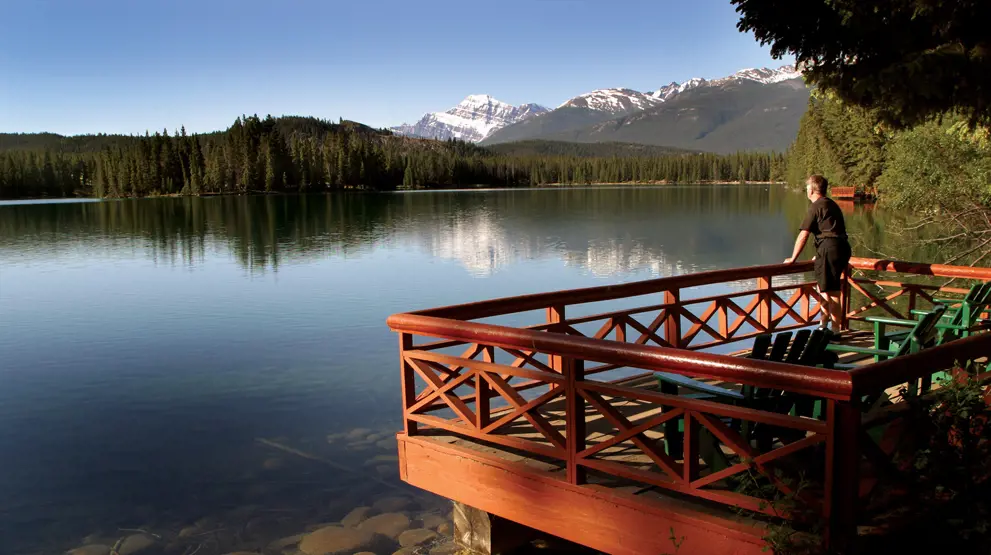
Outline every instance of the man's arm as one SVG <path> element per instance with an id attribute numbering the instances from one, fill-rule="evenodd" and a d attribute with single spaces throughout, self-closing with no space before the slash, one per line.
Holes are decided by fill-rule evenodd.
<path id="1" fill-rule="evenodd" d="M 784 261 L 785 264 L 789 264 L 794 263 L 804 248 L 810 232 L 806 230 L 802 230 L 798 235 L 794 247 L 792 256 Z"/>

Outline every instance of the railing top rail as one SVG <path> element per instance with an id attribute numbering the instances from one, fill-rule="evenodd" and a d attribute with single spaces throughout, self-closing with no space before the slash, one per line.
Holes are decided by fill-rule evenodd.
<path id="1" fill-rule="evenodd" d="M 792 264 L 778 264 L 708 271 L 620 284 L 549 292 L 494 299 L 417 311 L 412 314 L 462 320 L 477 319 L 556 306 L 580 304 L 632 297 L 681 288 L 807 272 L 813 270 L 813 263 L 808 261 Z"/>
<path id="2" fill-rule="evenodd" d="M 419 314 L 396 314 L 388 318 L 388 325 L 395 331 L 502 347 L 537 351 L 572 358 L 715 379 L 844 400 L 849 399 L 852 391 L 852 380 L 847 372 L 799 366 L 789 364 L 679 349 L 649 346 L 479 323 L 454 320 Z"/>
<path id="3" fill-rule="evenodd" d="M 776 264 L 708 271 L 620 284 L 540 293 L 511 297 L 506 297 L 416 311 L 412 314 L 464 320 L 468 320 L 543 309 L 548 307 L 581 304 L 632 297 L 675 289 L 766 277 L 796 274 L 811 271 L 814 265 L 811 261 L 792 264 Z M 991 268 L 983 268 L 864 258 L 852 258 L 850 264 L 854 269 L 892 273 L 904 273 L 931 276 L 986 280 L 991 280 Z"/>
<path id="4" fill-rule="evenodd" d="M 849 372 L 856 394 L 876 392 L 947 368 L 957 362 L 991 357 L 991 333 L 980 333 L 970 337 L 956 340 L 922 350 L 915 354 L 905 355 L 856 368 Z"/>
<path id="5" fill-rule="evenodd" d="M 986 281 L 991 280 L 991 268 L 979 267 L 943 265 L 881 259 L 852 258 L 850 264 L 854 269 L 892 273 L 904 273 L 928 276 L 972 279 Z"/>

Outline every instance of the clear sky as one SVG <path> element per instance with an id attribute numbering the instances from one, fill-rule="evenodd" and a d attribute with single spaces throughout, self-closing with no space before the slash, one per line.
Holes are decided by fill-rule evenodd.
<path id="1" fill-rule="evenodd" d="M 773 60 L 751 35 L 736 30 L 738 15 L 728 0 L 509 0 L 496 2 L 425 0 L 3 0 L 0 11 L 0 132 L 136 133 L 184 125 L 191 133 L 224 129 L 240 114 L 309 115 L 335 120 L 341 117 L 380 127 L 415 121 L 426 112 L 448 109 L 469 94 L 486 93 L 513 105 L 532 101 L 553 108 L 573 96 L 598 88 L 625 87 L 648 92 L 672 81 L 725 76 L 745 67 L 780 66 L 793 60 Z"/>

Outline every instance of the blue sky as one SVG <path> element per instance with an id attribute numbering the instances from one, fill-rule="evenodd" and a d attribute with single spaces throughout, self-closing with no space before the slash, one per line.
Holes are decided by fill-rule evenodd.
<path id="1" fill-rule="evenodd" d="M 498 2 L 422 0 L 272 0 L 8 0 L 0 12 L 0 132 L 135 133 L 183 125 L 194 133 L 226 128 L 239 114 L 292 114 L 351 119 L 379 127 L 414 121 L 426 112 L 447 109 L 467 95 L 486 93 L 511 104 L 534 102 L 553 107 L 578 94 L 598 88 L 627 87 L 645 91 L 696 76 L 710 78 L 728 75 L 744 67 L 780 66 L 793 60 L 773 60 L 751 35 L 736 31 L 738 16 L 728 0 L 502 0 Z"/>

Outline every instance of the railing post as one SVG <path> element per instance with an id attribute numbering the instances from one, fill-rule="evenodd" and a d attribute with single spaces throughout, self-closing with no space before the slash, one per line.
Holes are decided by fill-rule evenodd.
<path id="1" fill-rule="evenodd" d="M 584 484 L 586 480 L 585 468 L 578 464 L 578 454 L 585 449 L 586 439 L 585 402 L 579 391 L 579 385 L 584 379 L 584 361 L 579 359 L 563 358 L 563 369 L 565 376 L 566 422 L 567 470 L 567 476 L 569 483 L 577 485 Z"/>
<path id="2" fill-rule="evenodd" d="M 772 286 L 772 276 L 758 277 L 757 282 L 758 294 L 760 298 L 758 309 L 758 321 L 765 329 L 765 331 L 771 331 L 771 305 L 770 290 Z"/>
<path id="3" fill-rule="evenodd" d="M 848 265 L 842 274 L 841 283 L 840 300 L 839 298 L 841 316 L 840 317 L 840 329 L 845 330 L 849 329 L 849 319 L 851 291 L 850 280 L 853 267 Z"/>
<path id="4" fill-rule="evenodd" d="M 483 376 L 482 371 L 478 370 L 475 375 L 475 397 L 476 419 L 476 425 L 479 430 L 483 429 L 491 423 L 490 412 L 490 405 L 491 389 L 488 381 Z M 495 348 L 491 346 L 487 346 L 483 348 L 483 359 L 485 362 L 494 363 Z"/>
<path id="5" fill-rule="evenodd" d="M 681 336 L 680 325 L 681 317 L 680 290 L 668 290 L 664 292 L 664 303 L 667 304 L 667 317 L 664 324 L 665 330 L 665 341 L 670 344 L 672 348 L 681 348 Z"/>
<path id="6" fill-rule="evenodd" d="M 565 319 L 565 308 L 562 304 L 558 306 L 551 306 L 546 309 L 547 317 L 547 323 L 552 325 L 548 326 L 547 331 L 553 333 L 560 332 L 554 324 L 562 323 Z M 561 357 L 552 354 L 548 354 L 548 365 L 559 373 L 562 372 L 562 362 Z"/>
<path id="7" fill-rule="evenodd" d="M 415 387 L 415 374 L 412 366 L 405 360 L 405 351 L 412 349 L 413 345 L 413 335 L 408 333 L 399 332 L 399 352 L 401 365 L 401 386 L 403 402 L 403 414 L 404 432 L 410 436 L 417 434 L 417 423 L 408 419 L 408 411 L 415 403 L 416 394 Z"/>
<path id="8" fill-rule="evenodd" d="M 859 443 L 861 416 L 859 408 L 855 402 L 827 400 L 827 421 L 828 433 L 826 441 L 826 463 L 824 516 L 827 520 L 828 527 L 826 540 L 831 552 L 844 553 L 849 551 L 857 534 L 857 515 L 860 478 L 859 474 L 860 458 Z"/>

